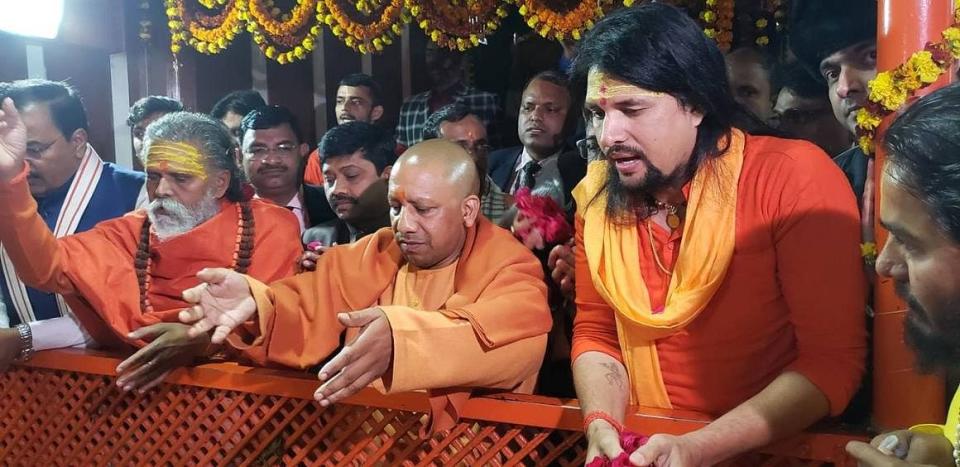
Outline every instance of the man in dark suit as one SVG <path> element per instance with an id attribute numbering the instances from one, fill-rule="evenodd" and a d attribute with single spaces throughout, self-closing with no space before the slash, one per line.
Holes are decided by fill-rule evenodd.
<path id="1" fill-rule="evenodd" d="M 304 158 L 308 152 L 308 147 L 304 142 L 295 116 L 286 108 L 274 105 L 251 111 L 241 121 L 241 143 L 244 169 L 249 180 L 256 190 L 258 197 L 269 200 L 278 205 L 287 207 L 298 219 L 302 232 L 310 227 L 337 218 L 325 196 L 323 188 L 301 183 Z"/>
<path id="2" fill-rule="evenodd" d="M 522 96 L 518 122 L 518 132 L 522 146 L 504 149 L 490 153 L 488 157 L 488 172 L 493 181 L 506 193 L 512 194 L 524 186 L 532 189 L 551 182 L 559 183 L 563 188 L 566 199 L 570 200 L 570 192 L 585 172 L 586 162 L 578 153 L 565 145 L 566 136 L 573 128 L 573 114 L 569 112 L 572 103 L 566 77 L 558 72 L 546 71 L 535 75 L 526 85 Z"/>
<path id="3" fill-rule="evenodd" d="M 320 141 L 319 150 L 328 202 L 335 212 L 336 217 L 306 231 L 303 236 L 304 243 L 319 242 L 324 248 L 337 244 L 351 243 L 379 229 L 390 225 L 389 206 L 387 199 L 387 184 L 392 166 L 396 159 L 395 150 L 396 142 L 387 131 L 375 125 L 358 121 L 345 123 L 328 130 Z"/>

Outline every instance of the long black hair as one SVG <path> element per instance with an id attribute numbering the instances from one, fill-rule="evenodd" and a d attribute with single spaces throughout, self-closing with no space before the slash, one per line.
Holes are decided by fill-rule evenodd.
<path id="1" fill-rule="evenodd" d="M 922 201 L 927 207 L 932 217 L 954 242 L 960 243 L 960 85 L 954 84 L 936 91 L 914 103 L 891 125 L 885 136 L 883 143 L 887 151 L 886 172 L 910 193 Z"/>
<path id="2" fill-rule="evenodd" d="M 732 127 L 737 126 L 749 127 L 755 120 L 735 102 L 729 87 L 723 55 L 712 39 L 708 38 L 694 21 L 677 7 L 659 3 L 647 3 L 637 7 L 622 9 L 604 18 L 585 36 L 573 68 L 572 87 L 579 96 L 585 93 L 588 73 L 594 69 L 607 73 L 641 88 L 670 95 L 688 109 L 703 115 L 692 154 L 680 178 L 687 181 L 705 163 L 722 155 L 728 148 Z M 609 190 L 608 213 L 626 214 L 637 203 L 626 198 L 624 194 Z"/>

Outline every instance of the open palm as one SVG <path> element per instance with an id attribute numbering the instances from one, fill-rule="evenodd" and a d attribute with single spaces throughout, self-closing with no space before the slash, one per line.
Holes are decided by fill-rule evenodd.
<path id="1" fill-rule="evenodd" d="M 0 177 L 7 180 L 17 175 L 21 170 L 26 151 L 27 135 L 26 128 L 12 100 L 6 97 L 0 106 Z"/>
<path id="2" fill-rule="evenodd" d="M 250 319 L 257 310 L 256 303 L 252 296 L 249 286 L 244 276 L 231 270 L 218 268 L 202 270 L 197 276 L 204 283 L 183 292 L 184 299 L 195 306 L 180 313 L 180 321 L 193 325 L 189 332 L 190 337 L 194 337 L 213 329 L 212 342 L 217 344 L 223 342 L 233 329 Z"/>

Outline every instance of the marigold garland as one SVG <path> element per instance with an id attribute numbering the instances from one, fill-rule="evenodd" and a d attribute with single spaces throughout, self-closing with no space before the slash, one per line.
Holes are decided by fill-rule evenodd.
<path id="1" fill-rule="evenodd" d="M 343 0 L 321 0 L 318 5 L 318 12 L 323 18 L 323 22 L 331 28 L 331 32 L 348 46 L 361 53 L 380 52 L 386 46 L 392 44 L 394 38 L 400 35 L 402 31 L 402 24 L 409 22 L 411 18 L 405 7 L 404 0 L 363 0 L 357 4 Z M 359 3 L 363 3 L 362 8 L 370 13 L 364 13 L 360 8 Z"/>
<path id="2" fill-rule="evenodd" d="M 165 0 L 165 9 L 171 34 L 171 52 L 176 55 L 185 43 L 200 53 L 215 54 L 225 49 L 242 30 L 243 24 L 241 17 L 246 8 L 245 2 L 241 0 L 224 0 L 198 1 L 199 5 L 205 7 L 209 5 L 220 8 L 219 12 L 214 15 L 203 14 L 198 8 L 187 8 L 184 0 Z"/>
<path id="3" fill-rule="evenodd" d="M 249 2 L 245 19 L 247 23 L 247 31 L 251 33 L 255 43 L 265 55 L 281 64 L 289 63 L 306 58 L 316 46 L 317 38 L 321 32 L 320 22 L 323 18 L 319 6 L 319 0 L 299 0 L 290 12 L 285 13 L 276 8 L 271 0 L 243 0 Z"/>
<path id="4" fill-rule="evenodd" d="M 704 26 L 704 33 L 709 37 L 716 41 L 721 51 L 726 52 L 730 49 L 733 37 L 734 0 L 705 0 L 705 7 L 699 16 Z"/>
<path id="5" fill-rule="evenodd" d="M 927 43 L 923 50 L 913 53 L 905 63 L 892 70 L 878 73 L 876 77 L 867 84 L 869 90 L 867 104 L 856 112 L 858 143 L 865 154 L 872 155 L 874 151 L 875 132 L 885 117 L 900 109 L 919 90 L 924 88 L 937 81 L 951 66 L 954 61 L 960 59 L 960 6 L 955 12 L 952 25 L 941 33 L 942 41 Z"/>
<path id="6" fill-rule="evenodd" d="M 407 9 L 430 39 L 442 47 L 463 51 L 480 44 L 484 37 L 492 33 L 497 29 L 502 18 L 506 17 L 508 13 L 499 0 L 406 0 Z"/>
<path id="7" fill-rule="evenodd" d="M 613 2 L 609 0 L 584 0 L 575 2 L 559 0 L 511 0 L 519 6 L 519 12 L 524 18 L 528 26 L 545 38 L 554 38 L 558 40 L 563 40 L 567 38 L 580 39 L 583 33 L 592 28 L 595 22 L 604 16 L 604 7 L 608 6 Z"/>

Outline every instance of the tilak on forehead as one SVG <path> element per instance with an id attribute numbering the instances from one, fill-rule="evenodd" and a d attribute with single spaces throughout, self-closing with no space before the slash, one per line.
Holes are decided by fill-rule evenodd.
<path id="1" fill-rule="evenodd" d="M 149 147 L 146 163 L 146 168 L 166 172 L 171 172 L 194 176 L 204 180 L 207 176 L 207 169 L 204 163 L 204 157 L 197 148 L 187 143 L 162 140 L 155 140 Z"/>
<path id="2" fill-rule="evenodd" d="M 588 75 L 587 100 L 601 105 L 605 105 L 608 99 L 623 97 L 658 97 L 665 94 L 661 92 L 648 91 L 620 79 L 612 75 L 606 73 L 594 67 L 589 71 Z"/>

